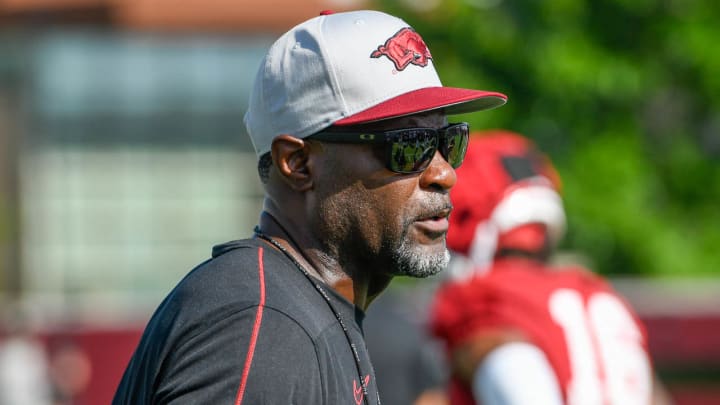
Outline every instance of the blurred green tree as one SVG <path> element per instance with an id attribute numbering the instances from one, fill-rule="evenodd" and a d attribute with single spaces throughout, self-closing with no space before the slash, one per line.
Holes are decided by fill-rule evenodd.
<path id="1" fill-rule="evenodd" d="M 563 247 L 587 254 L 594 269 L 603 274 L 670 276 L 711 275 L 720 273 L 720 73 L 720 4 L 714 0 L 567 0 L 546 1 L 526 0 L 379 0 L 379 7 L 402 17 L 422 33 L 445 85 L 474 87 L 504 92 L 510 97 L 507 105 L 489 114 L 471 114 L 464 118 L 475 128 L 504 127 L 530 136 L 555 160 L 564 182 L 564 193 L 569 220 L 569 232 Z"/>

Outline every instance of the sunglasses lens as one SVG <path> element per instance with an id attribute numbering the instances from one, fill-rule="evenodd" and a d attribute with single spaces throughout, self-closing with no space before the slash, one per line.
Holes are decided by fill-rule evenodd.
<path id="1" fill-rule="evenodd" d="M 443 147 L 442 154 L 453 168 L 458 168 L 462 163 L 466 153 L 469 140 L 469 129 L 467 125 L 461 124 L 447 129 L 445 141 Z"/>
<path id="2" fill-rule="evenodd" d="M 419 129 L 415 130 L 405 130 L 396 132 L 393 137 L 390 147 L 389 166 L 390 170 L 400 173 L 410 173 L 422 171 L 428 166 L 434 155 L 437 148 L 437 138 L 434 131 L 425 129 Z"/>

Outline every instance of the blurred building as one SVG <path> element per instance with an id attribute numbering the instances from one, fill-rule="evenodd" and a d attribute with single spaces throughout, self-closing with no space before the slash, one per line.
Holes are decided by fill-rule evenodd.
<path id="1" fill-rule="evenodd" d="M 92 380 L 83 393 L 76 388 L 77 404 L 107 404 L 144 324 L 160 300 L 193 266 L 207 259 L 214 244 L 251 235 L 260 211 L 262 190 L 257 177 L 256 159 L 242 122 L 250 87 L 262 55 L 279 33 L 325 9 L 341 10 L 363 6 L 364 2 L 343 0 L 312 1 L 144 0 L 0 0 L 0 304 L 18 299 L 33 319 L 27 320 L 47 345 L 50 365 L 55 358 L 68 359 L 66 347 L 81 348 L 93 363 Z"/>
<path id="2" fill-rule="evenodd" d="M 207 258 L 211 244 L 250 235 L 261 207 L 261 191 L 255 169 L 256 160 L 241 120 L 259 59 L 278 33 L 326 8 L 341 9 L 362 5 L 356 1 L 275 1 L 261 2 L 216 0 L 124 0 L 0 0 L 0 81 L 0 122 L 3 156 L 2 193 L 12 215 L 4 215 L 9 231 L 4 235 L 3 290 L 36 303 L 48 311 L 101 319 L 126 315 L 130 306 L 144 313 L 194 264 Z"/>

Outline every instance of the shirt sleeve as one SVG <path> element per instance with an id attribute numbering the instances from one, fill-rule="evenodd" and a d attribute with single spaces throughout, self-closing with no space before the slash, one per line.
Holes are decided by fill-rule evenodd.
<path id="1" fill-rule="evenodd" d="M 533 404 L 562 405 L 563 401 L 561 391 L 553 370 L 543 352 L 534 345 L 522 342 L 505 343 L 489 353 L 476 370 L 473 379 L 473 395 L 476 400 L 484 405 L 518 405 Z"/>
<path id="2" fill-rule="evenodd" d="M 312 340 L 296 322 L 287 316 L 270 308 L 264 308 L 261 322 L 256 327 L 258 306 L 232 313 L 220 319 L 198 323 L 169 334 L 170 340 L 164 340 L 159 328 L 152 328 L 143 340 L 124 377 L 113 404 L 133 404 L 174 405 L 196 403 L 226 404 L 295 403 L 323 403 L 322 386 L 317 355 Z"/>
<path id="3" fill-rule="evenodd" d="M 266 307 L 258 329 L 253 333 L 256 318 L 257 308 L 232 315 L 208 327 L 179 347 L 170 358 L 168 370 L 157 390 L 158 404 L 176 405 L 192 403 L 237 404 L 242 384 L 242 404 L 275 403 L 322 403 L 320 375 L 317 356 L 311 339 L 298 324 L 281 313 Z"/>

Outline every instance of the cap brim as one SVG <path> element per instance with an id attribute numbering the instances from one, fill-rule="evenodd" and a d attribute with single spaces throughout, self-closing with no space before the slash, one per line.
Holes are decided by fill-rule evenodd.
<path id="1" fill-rule="evenodd" d="M 501 93 L 449 87 L 430 87 L 412 91 L 390 99 L 358 113 L 336 121 L 333 125 L 351 125 L 383 120 L 424 112 L 441 109 L 448 115 L 461 114 L 494 108 L 505 104 L 508 97 Z"/>

